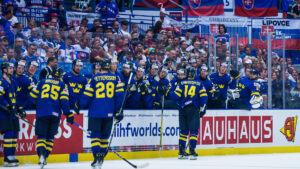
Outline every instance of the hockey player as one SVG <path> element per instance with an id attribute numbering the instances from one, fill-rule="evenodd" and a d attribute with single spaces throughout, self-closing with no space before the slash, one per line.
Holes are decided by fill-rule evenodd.
<path id="1" fill-rule="evenodd" d="M 59 79 L 62 77 L 63 72 L 61 68 L 57 69 L 53 70 L 52 78 L 44 79 L 38 83 L 38 85 L 31 91 L 30 96 L 36 100 L 36 121 L 35 132 L 37 136 L 36 147 L 37 153 L 39 157 L 39 164 L 42 169 L 45 164 L 46 166 L 46 160 L 51 152 L 53 147 L 53 143 L 54 137 L 57 133 L 61 117 L 61 109 L 66 117 L 69 124 L 73 124 L 74 116 L 72 112 L 70 112 L 68 86 L 63 82 Z"/>
<path id="2" fill-rule="evenodd" d="M 219 72 L 214 73 L 210 75 L 210 79 L 213 83 L 216 91 L 214 93 L 214 98 L 215 100 L 213 109 L 224 109 L 226 108 L 227 96 L 227 89 L 231 82 L 231 79 L 229 75 L 227 75 L 227 65 L 226 63 L 222 63 L 219 69 Z"/>
<path id="3" fill-rule="evenodd" d="M 63 81 L 68 85 L 70 101 L 70 105 L 71 109 L 74 108 L 75 102 L 78 101 L 82 94 L 87 83 L 87 79 L 83 76 L 80 73 L 81 70 L 83 66 L 83 62 L 81 60 L 77 59 L 75 59 L 72 63 L 72 72 L 70 72 L 66 73 L 63 77 Z"/>
<path id="4" fill-rule="evenodd" d="M 260 90 L 260 85 L 257 81 L 257 80 L 259 73 L 257 70 L 253 69 L 250 72 L 250 76 L 248 77 L 243 78 L 239 80 L 238 87 L 240 91 L 240 99 L 242 100 L 240 105 L 239 109 L 247 109 L 249 110 L 254 109 L 263 108 L 262 103 L 263 103 L 263 99 L 259 92 Z"/>
<path id="5" fill-rule="evenodd" d="M 126 96 L 126 101 L 125 108 L 128 109 L 141 109 L 145 108 L 148 109 L 152 109 L 152 103 L 151 105 L 153 98 L 151 92 L 152 92 L 149 88 L 149 83 L 146 82 L 143 77 L 144 77 L 144 74 L 145 70 L 143 66 L 138 66 L 135 76 L 131 79 L 129 91 L 128 96 Z"/>
<path id="6" fill-rule="evenodd" d="M 153 106 L 154 109 L 158 109 L 162 107 L 162 102 L 163 98 L 162 98 L 164 94 L 165 93 L 169 90 L 170 86 L 170 83 L 167 77 L 169 71 L 168 71 L 167 67 L 163 67 L 165 66 L 161 67 L 159 73 L 158 71 L 158 76 L 155 77 L 156 85 L 156 91 Z"/>
<path id="7" fill-rule="evenodd" d="M 25 111 L 18 111 L 16 104 L 16 97 L 15 99 L 16 93 L 17 85 L 11 76 L 13 75 L 14 67 L 13 63 L 3 62 L 1 65 L 2 76 L 0 80 L 0 132 L 4 134 L 4 145 L 3 143 L 4 151 L 4 167 L 14 167 L 19 165 L 19 161 L 16 159 L 15 154 L 17 143 L 18 134 L 19 128 L 19 122 L 17 116 L 25 117 L 26 115 Z"/>
<path id="8" fill-rule="evenodd" d="M 236 70 L 232 70 L 231 69 L 230 74 L 232 81 L 230 85 L 229 86 L 227 96 L 228 94 L 228 107 L 231 109 L 239 109 L 241 103 L 239 103 L 243 100 L 239 99 L 240 95 L 240 94 L 238 86 L 239 81 L 244 78 L 248 78 L 246 76 L 242 77 L 240 77 L 240 75 L 238 71 Z"/>
<path id="9" fill-rule="evenodd" d="M 96 62 L 92 64 L 92 74 L 85 74 L 84 77 L 86 77 L 88 80 L 92 78 L 92 76 L 94 76 L 96 74 L 100 73 L 100 66 L 99 62 Z"/>
<path id="10" fill-rule="evenodd" d="M 133 68 L 133 63 L 129 62 L 125 62 L 123 65 L 123 68 L 122 73 L 119 74 L 120 79 L 124 86 L 124 88 L 127 88 L 128 81 Z"/>
<path id="11" fill-rule="evenodd" d="M 100 169 L 108 150 L 108 141 L 112 129 L 113 119 L 115 116 L 116 122 L 120 122 L 123 118 L 123 112 L 119 110 L 121 110 L 122 99 L 124 95 L 124 90 L 122 84 L 119 77 L 113 74 L 108 71 L 110 67 L 110 60 L 104 59 L 101 63 L 101 69 L 100 73 L 93 76 L 86 86 L 84 93 L 80 100 L 79 105 L 80 108 L 84 108 L 88 106 L 88 130 L 91 131 L 91 145 L 94 158 L 92 165 L 95 168 Z"/>
<path id="12" fill-rule="evenodd" d="M 209 79 L 208 74 L 208 67 L 206 65 L 202 65 L 200 69 L 200 78 L 199 76 L 200 81 L 203 85 L 205 88 L 207 92 L 208 98 L 207 104 L 207 108 L 214 108 L 214 105 L 213 104 L 215 100 L 214 99 L 213 95 L 215 91 L 214 85 L 213 84 L 211 80 Z"/>
<path id="13" fill-rule="evenodd" d="M 179 102 L 179 126 L 180 130 L 179 145 L 179 159 L 187 159 L 189 154 L 191 160 L 196 160 L 198 156 L 195 150 L 198 138 L 198 132 L 200 124 L 200 118 L 203 117 L 206 111 L 207 95 L 206 91 L 203 85 L 199 81 L 195 80 L 196 75 L 196 71 L 193 67 L 187 69 L 187 79 L 180 82 L 178 87 L 174 92 L 170 92 L 171 98 Z M 190 151 L 188 155 L 185 150 L 187 138 L 190 133 L 189 148 Z"/>
<path id="14" fill-rule="evenodd" d="M 27 76 L 31 77 L 35 85 L 36 84 L 37 84 L 38 81 L 36 77 L 35 78 L 35 74 L 38 68 L 39 64 L 35 61 L 30 61 L 32 62 L 28 62 L 27 68 L 27 72 L 25 73 Z"/>
<path id="15" fill-rule="evenodd" d="M 16 98 L 16 102 L 20 109 L 29 109 L 33 108 L 33 104 L 31 100 L 29 95 L 31 90 L 35 87 L 35 82 L 34 84 L 33 79 L 28 76 L 24 74 L 25 67 L 25 63 L 22 61 L 20 61 L 15 63 L 15 70 L 16 68 L 15 74 L 13 77 L 17 84 Z"/>

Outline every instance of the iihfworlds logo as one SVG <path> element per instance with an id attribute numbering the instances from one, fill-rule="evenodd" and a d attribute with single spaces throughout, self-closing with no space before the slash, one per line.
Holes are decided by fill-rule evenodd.
<path id="1" fill-rule="evenodd" d="M 285 135 L 286 139 L 289 141 L 290 141 L 294 142 L 296 129 L 297 120 L 297 116 L 293 117 L 288 117 L 285 122 L 284 127 L 280 129 L 280 132 Z"/>

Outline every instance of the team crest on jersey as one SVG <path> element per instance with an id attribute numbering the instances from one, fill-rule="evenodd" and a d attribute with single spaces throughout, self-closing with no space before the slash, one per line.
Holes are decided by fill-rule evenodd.
<path id="1" fill-rule="evenodd" d="M 254 0 L 243 0 L 243 5 L 245 9 L 250 10 L 253 8 L 254 4 Z"/>
<path id="2" fill-rule="evenodd" d="M 1 85 L 0 87 L 0 91 L 2 91 L 3 93 L 4 89 Z"/>
<path id="3" fill-rule="evenodd" d="M 268 32 L 274 33 L 274 27 L 272 26 L 262 26 L 261 31 L 259 34 L 261 40 L 264 42 L 266 41 L 268 37 L 266 36 L 268 36 Z M 273 40 L 274 36 L 272 33 L 271 40 L 272 38 Z"/>
<path id="4" fill-rule="evenodd" d="M 86 89 L 89 89 L 90 88 L 90 84 L 87 84 L 86 87 Z"/>
<path id="5" fill-rule="evenodd" d="M 201 0 L 189 0 L 189 3 L 192 8 L 197 9 L 201 4 Z"/>

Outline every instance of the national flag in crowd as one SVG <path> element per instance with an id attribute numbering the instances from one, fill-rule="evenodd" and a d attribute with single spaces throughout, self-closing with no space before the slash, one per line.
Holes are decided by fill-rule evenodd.
<path id="1" fill-rule="evenodd" d="M 188 16 L 206 16 L 219 15 L 223 15 L 224 13 L 224 4 L 223 0 L 183 0 L 183 6 L 187 8 L 188 12 Z M 185 16 L 185 11 L 183 11 L 183 12 Z"/>
<path id="2" fill-rule="evenodd" d="M 277 0 L 235 0 L 235 10 L 234 12 L 236 16 L 255 17 L 263 17 L 276 16 L 278 15 Z"/>
<path id="3" fill-rule="evenodd" d="M 158 4 L 161 3 L 162 3 L 163 7 L 166 8 L 176 8 L 177 6 L 168 0 L 135 0 L 135 6 L 145 7 L 150 8 L 159 8 L 162 6 L 160 5 Z M 173 0 L 174 2 L 179 3 L 179 0 Z"/>

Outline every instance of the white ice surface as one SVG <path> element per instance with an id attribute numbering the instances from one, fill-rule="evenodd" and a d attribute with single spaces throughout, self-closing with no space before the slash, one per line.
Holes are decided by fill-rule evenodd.
<path id="1" fill-rule="evenodd" d="M 273 154 L 251 155 L 210 156 L 199 156 L 197 161 L 185 160 L 179 160 L 175 158 L 164 158 L 152 159 L 132 160 L 128 160 L 137 165 L 141 165 L 145 163 L 149 163 L 149 166 L 145 169 L 300 169 L 300 153 L 292 153 L 290 154 Z M 91 169 L 90 162 L 81 162 L 77 163 L 52 163 L 45 166 L 44 169 Z M 120 160 L 115 161 L 105 161 L 101 169 L 134 169 L 124 161 Z M 39 165 L 21 165 L 15 168 L 8 168 L 11 169 L 39 169 Z"/>

